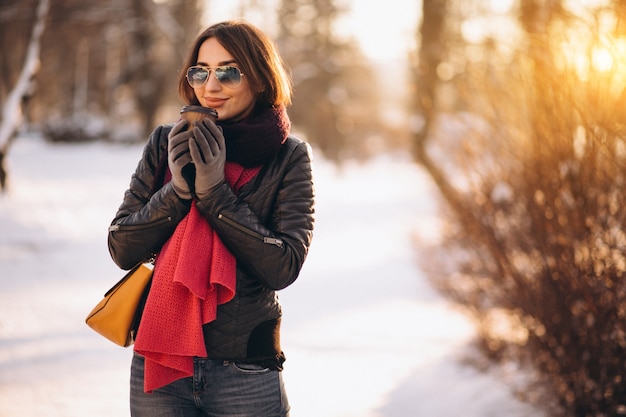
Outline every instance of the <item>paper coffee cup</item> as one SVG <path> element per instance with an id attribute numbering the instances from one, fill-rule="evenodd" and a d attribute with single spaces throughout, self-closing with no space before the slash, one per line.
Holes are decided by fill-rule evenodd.
<path id="1" fill-rule="evenodd" d="M 217 111 L 211 108 L 195 105 L 186 105 L 180 109 L 181 118 L 188 122 L 187 130 L 193 129 L 194 125 L 206 118 L 216 121 L 218 116 Z M 195 174 L 195 167 L 193 161 L 182 168 L 182 174 L 185 179 L 186 180 L 191 191 L 194 192 Z"/>
<path id="2" fill-rule="evenodd" d="M 181 118 L 187 121 L 188 125 L 187 130 L 192 129 L 195 123 L 200 121 L 206 118 L 209 118 L 215 122 L 217 119 L 218 114 L 217 111 L 211 108 L 195 105 L 188 105 L 182 107 L 180 111 Z"/>

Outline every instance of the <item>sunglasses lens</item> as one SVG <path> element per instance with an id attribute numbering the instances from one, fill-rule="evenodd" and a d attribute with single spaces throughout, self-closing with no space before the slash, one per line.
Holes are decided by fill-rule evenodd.
<path id="1" fill-rule="evenodd" d="M 232 88 L 237 87 L 241 82 L 242 75 L 240 71 L 237 67 L 229 66 L 225 66 L 221 67 L 218 67 L 213 70 L 216 78 L 223 86 Z M 210 75 L 211 69 L 200 66 L 189 67 L 187 71 L 187 80 L 191 87 L 196 88 L 202 87 L 207 81 Z"/>
<path id="2" fill-rule="evenodd" d="M 242 75 L 240 71 L 237 67 L 228 66 L 224 67 L 219 67 L 215 69 L 215 75 L 219 82 L 223 85 L 227 87 L 235 87 L 240 84 Z"/>
<path id="3" fill-rule="evenodd" d="M 207 80 L 209 76 L 209 70 L 205 68 L 201 67 L 190 67 L 187 72 L 187 77 L 189 84 L 193 87 L 199 87 L 203 85 Z"/>

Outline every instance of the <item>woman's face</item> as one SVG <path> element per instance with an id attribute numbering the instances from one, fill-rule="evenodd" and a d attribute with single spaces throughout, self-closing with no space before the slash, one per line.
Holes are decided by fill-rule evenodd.
<path id="1" fill-rule="evenodd" d="M 251 113 L 255 104 L 255 96 L 244 74 L 239 85 L 232 88 L 224 86 L 216 79 L 214 71 L 211 71 L 208 79 L 205 84 L 194 89 L 195 95 L 202 106 L 215 109 L 218 113 L 218 120 L 230 120 L 237 121 L 243 119 Z M 203 42 L 199 49 L 197 65 L 205 66 L 213 69 L 217 67 L 226 65 L 238 67 L 239 65 L 228 51 L 218 42 L 216 38 L 210 38 Z"/>

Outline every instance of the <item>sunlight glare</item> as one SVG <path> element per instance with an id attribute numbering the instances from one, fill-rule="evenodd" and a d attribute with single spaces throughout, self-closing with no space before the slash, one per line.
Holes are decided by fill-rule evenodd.
<path id="1" fill-rule="evenodd" d="M 614 29 L 616 24 L 615 20 L 606 18 L 597 20 L 596 25 L 583 23 L 555 30 L 553 39 L 560 37 L 560 53 L 555 56 L 561 69 L 565 70 L 569 67 L 579 80 L 586 81 L 593 79 L 603 78 L 615 88 L 622 86 L 626 83 L 626 38 L 615 36 Z"/>
<path id="2" fill-rule="evenodd" d="M 592 50 L 591 62 L 594 69 L 599 72 L 606 72 L 610 71 L 613 67 L 614 61 L 613 57 L 611 53 L 607 48 L 603 47 L 597 47 Z"/>
<path id="3" fill-rule="evenodd" d="M 511 12 L 515 2 L 515 0 L 491 0 L 490 3 L 490 9 L 494 12 L 499 14 L 503 14 Z"/>
<path id="4" fill-rule="evenodd" d="M 591 9 L 597 9 L 602 7 L 606 7 L 611 2 L 608 0 L 565 0 L 565 4 L 564 7 L 568 10 L 576 14 L 585 14 Z"/>
<path id="5" fill-rule="evenodd" d="M 347 11 L 340 15 L 335 24 L 335 34 L 341 39 L 354 39 L 368 58 L 378 61 L 391 60 L 406 60 L 409 50 L 415 47 L 416 30 L 421 13 L 421 3 L 413 0 L 389 0 L 377 7 L 373 7 L 370 2 L 351 0 L 341 0 L 336 3 Z M 242 17 L 240 13 L 240 1 L 223 2 L 219 1 L 212 1 L 205 4 L 206 20 L 212 22 Z M 268 21 L 267 16 L 254 16 L 245 16 L 246 19 L 259 26 L 273 36 L 276 35 L 276 23 Z M 273 0 L 268 7 L 278 7 L 278 2 Z M 307 20 L 307 16 L 302 16 L 304 21 L 313 24 L 314 20 Z M 310 30 L 307 23 L 305 29 Z"/>
<path id="6" fill-rule="evenodd" d="M 355 38 L 366 56 L 373 60 L 381 61 L 398 59 L 405 60 L 409 50 L 415 47 L 416 30 L 421 13 L 420 3 L 412 0 L 388 0 L 378 7 L 373 7 L 370 2 L 350 0 L 339 2 L 349 9 L 339 20 L 336 26 L 337 34 L 343 38 Z"/>

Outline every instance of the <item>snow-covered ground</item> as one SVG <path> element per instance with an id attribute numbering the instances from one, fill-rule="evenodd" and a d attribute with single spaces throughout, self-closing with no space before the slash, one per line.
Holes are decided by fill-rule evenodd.
<path id="1" fill-rule="evenodd" d="M 515 400 L 502 378 L 516 377 L 513 370 L 482 373 L 463 363 L 473 331 L 470 323 L 430 288 L 415 263 L 411 237 L 418 232 L 423 239 L 437 238 L 436 210 L 427 178 L 407 157 L 382 156 L 365 164 L 348 163 L 340 169 L 321 159 L 316 160 L 317 220 L 313 247 L 298 282 L 280 293 L 285 312 L 282 344 L 288 358 L 284 373 L 294 417 L 436 417 L 541 416 L 539 412 Z M 84 323 L 84 316 L 122 273 L 110 260 L 106 245 L 106 229 L 122 197 L 141 152 L 141 146 L 101 144 L 49 145 L 36 138 L 22 137 L 15 144 L 9 153 L 10 190 L 0 198 L 0 417 L 95 417 L 128 416 L 128 378 L 131 350 L 117 347 L 91 331 Z"/>

